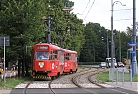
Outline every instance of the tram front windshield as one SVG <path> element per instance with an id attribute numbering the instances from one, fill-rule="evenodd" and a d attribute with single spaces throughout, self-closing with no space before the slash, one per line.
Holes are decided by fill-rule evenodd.
<path id="1" fill-rule="evenodd" d="M 37 60 L 48 60 L 49 58 L 49 52 L 37 52 L 35 53 L 36 59 Z"/>

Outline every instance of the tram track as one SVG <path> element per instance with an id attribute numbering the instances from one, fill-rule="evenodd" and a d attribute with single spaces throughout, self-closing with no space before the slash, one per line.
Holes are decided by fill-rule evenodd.
<path id="1" fill-rule="evenodd" d="M 92 77 L 100 73 L 101 72 L 105 71 L 105 68 L 104 70 L 102 69 L 95 69 L 97 70 L 92 70 L 84 72 L 74 76 L 73 78 L 72 76 L 72 81 L 77 87 L 82 88 L 88 88 L 86 87 L 81 85 L 81 83 L 85 83 L 83 82 L 82 80 L 78 82 L 79 77 L 84 76 L 82 75 L 86 75 L 85 80 L 89 80 L 87 81 L 86 81 L 85 85 L 87 83 L 88 84 L 92 84 L 101 88 L 107 88 L 105 86 L 101 85 L 102 84 L 98 82 L 100 81 L 96 81 L 96 78 L 92 79 Z M 88 75 L 88 76 L 87 77 L 87 75 Z M 89 81 L 89 82 L 88 83 L 88 81 Z M 81 81 L 82 81 L 82 82 L 81 82 Z"/>
<path id="2" fill-rule="evenodd" d="M 95 68 L 86 68 L 84 69 L 83 69 L 75 73 L 74 73 L 67 75 L 63 75 L 56 79 L 52 80 L 40 81 L 36 81 L 32 80 L 27 83 L 23 91 L 23 94 L 27 94 L 27 92 L 28 94 L 27 89 L 34 88 L 32 89 L 38 88 L 36 89 L 41 88 L 45 88 L 50 90 L 52 94 L 56 94 L 57 93 L 53 90 L 56 88 L 71 88 L 73 85 L 79 88 L 82 88 L 87 90 L 86 87 L 83 87 L 78 80 L 79 75 L 81 77 L 83 75 L 88 75 L 86 74 L 90 75 L 85 77 L 90 78 L 92 78 L 90 77 L 97 74 L 102 71 L 97 71 L 97 69 Z M 69 86 L 70 87 L 66 86 L 64 87 L 63 85 L 69 84 L 67 83 L 71 84 L 71 87 Z M 89 73 L 93 73 L 91 75 L 87 74 Z M 60 87 L 61 84 L 63 87 Z M 67 78 L 69 79 L 66 79 Z"/>
<path id="3" fill-rule="evenodd" d="M 73 81 L 71 82 L 77 86 L 77 87 L 82 88 L 84 87 L 82 86 L 78 83 L 78 77 L 82 77 L 80 76 L 85 75 L 89 73 L 90 72 L 96 72 L 98 70 L 96 69 L 97 70 L 92 70 L 81 72 L 78 74 L 72 77 L 71 81 Z"/>
<path id="4" fill-rule="evenodd" d="M 49 86 L 50 91 L 54 94 L 56 94 L 54 90 L 54 88 L 53 90 L 51 86 L 52 82 L 51 80 L 48 84 Z"/>
<path id="5" fill-rule="evenodd" d="M 53 80 L 46 80 L 40 81 L 42 80 L 38 81 L 28 81 L 24 83 L 26 85 L 24 85 L 26 87 L 22 87 L 23 89 L 23 94 L 27 94 L 34 91 L 38 92 L 40 94 L 43 92 L 51 94 L 55 94 L 59 92 L 59 91 L 56 90 L 63 88 L 64 90 L 64 88 L 69 89 L 69 90 L 73 88 L 77 88 L 85 91 L 91 94 L 96 94 L 100 92 L 98 91 L 92 91 L 96 88 L 97 90 L 97 88 L 101 89 L 105 88 L 107 90 L 112 92 L 116 92 L 122 94 L 129 94 L 127 93 L 126 93 L 120 90 L 117 90 L 116 87 L 110 86 L 104 83 L 102 83 L 96 79 L 96 75 L 106 70 L 107 69 L 95 68 L 84 68 L 86 69 L 79 70 L 75 73 L 65 74 Z M 42 90 L 38 91 L 35 90 L 39 90 L 39 88 L 42 88 L 43 90 L 44 91 L 40 91 Z M 74 81 L 74 82 L 72 81 L 73 79 Z M 23 86 L 23 85 L 21 85 L 19 86 Z"/>
<path id="6" fill-rule="evenodd" d="M 31 88 L 29 86 L 32 84 L 37 84 L 38 86 L 42 83 L 39 83 L 35 81 L 31 81 L 28 83 L 27 84 L 24 89 L 23 92 L 23 94 L 27 94 L 27 89 Z M 52 81 L 48 81 L 48 82 L 44 84 L 47 84 L 48 87 L 46 87 L 50 89 L 48 90 L 50 90 L 52 94 L 56 94 L 54 90 L 55 89 L 52 89 L 51 85 L 53 80 L 50 80 Z M 32 88 L 35 89 L 35 88 L 36 87 Z M 38 89 L 37 87 L 36 89 Z"/>
<path id="7" fill-rule="evenodd" d="M 25 87 L 23 91 L 23 94 L 27 94 L 27 89 L 32 82 L 31 80 Z"/>
<path id="8" fill-rule="evenodd" d="M 100 72 L 104 72 L 106 69 L 102 70 L 101 70 L 88 76 L 88 79 L 91 83 L 96 85 L 102 88 L 107 88 L 105 86 L 101 85 L 99 81 L 95 80 L 97 79 L 92 80 L 92 76 L 94 76 L 100 73 Z"/>

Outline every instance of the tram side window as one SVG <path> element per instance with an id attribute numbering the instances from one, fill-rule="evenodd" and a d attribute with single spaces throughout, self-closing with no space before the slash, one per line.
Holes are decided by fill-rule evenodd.
<path id="1" fill-rule="evenodd" d="M 56 60 L 57 59 L 58 51 L 56 50 L 54 50 L 53 54 L 54 58 L 52 59 Z"/>
<path id="2" fill-rule="evenodd" d="M 72 62 L 75 62 L 75 56 L 76 55 L 72 54 Z"/>
<path id="3" fill-rule="evenodd" d="M 50 53 L 49 60 L 52 60 L 52 50 Z"/>
<path id="4" fill-rule="evenodd" d="M 64 52 L 63 51 L 59 51 L 58 54 L 59 54 L 58 57 L 60 63 L 64 63 Z"/>
<path id="5" fill-rule="evenodd" d="M 77 54 L 75 54 L 75 58 L 74 56 L 75 59 L 75 62 L 77 62 Z"/>
<path id="6" fill-rule="evenodd" d="M 69 56 L 70 56 L 68 52 L 66 55 L 66 60 L 69 60 Z"/>
<path id="7" fill-rule="evenodd" d="M 69 58 L 73 63 L 73 54 L 70 54 Z"/>
<path id="8" fill-rule="evenodd" d="M 77 58 L 76 54 L 73 54 L 73 62 L 77 62 Z"/>

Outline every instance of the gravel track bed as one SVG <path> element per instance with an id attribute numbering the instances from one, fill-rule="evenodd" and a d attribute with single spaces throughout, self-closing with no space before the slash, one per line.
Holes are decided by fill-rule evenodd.
<path id="1" fill-rule="evenodd" d="M 91 83 L 88 79 L 88 76 L 93 74 L 96 73 L 97 73 L 97 69 L 92 69 L 88 71 L 86 71 L 88 72 L 83 75 L 76 77 L 77 83 L 84 88 L 100 88 L 100 87 L 96 85 Z"/>
<path id="2" fill-rule="evenodd" d="M 66 75 L 57 79 L 53 81 L 51 87 L 54 88 L 77 88 L 77 86 L 72 83 L 71 79 L 73 75 L 76 75 L 74 74 L 69 74 L 71 75 Z"/>
<path id="3" fill-rule="evenodd" d="M 91 77 L 91 81 L 93 81 L 93 82 L 98 84 L 106 88 L 114 88 L 116 87 L 105 83 L 98 80 L 97 80 L 96 76 L 98 75 L 94 75 L 92 76 Z"/>
<path id="4" fill-rule="evenodd" d="M 51 87 L 54 88 L 77 88 L 77 86 L 73 84 L 71 80 L 73 76 L 74 76 L 87 70 L 89 70 L 89 68 L 85 68 L 85 69 L 78 70 L 76 73 L 72 74 L 66 74 L 68 75 L 64 74 L 66 75 L 60 77 L 52 82 Z"/>
<path id="5" fill-rule="evenodd" d="M 77 75 L 84 73 L 85 75 L 86 71 L 87 71 L 87 72 L 96 70 L 97 69 L 93 69 L 87 68 L 88 69 L 83 69 L 79 71 L 76 73 L 68 75 L 65 75 L 53 81 L 51 87 L 54 88 L 78 88 L 78 86 L 77 86 L 72 82 L 72 78 Z"/>
<path id="6" fill-rule="evenodd" d="M 91 68 L 86 68 L 84 69 L 79 70 L 75 73 L 71 74 L 69 74 L 61 76 L 58 78 L 52 81 L 51 86 L 51 88 L 78 88 L 75 84 L 71 83 L 73 82 L 71 81 L 74 76 L 84 73 L 84 75 L 82 75 L 78 77 L 77 76 L 77 81 L 82 87 L 89 88 L 99 88 L 99 86 L 97 86 L 89 82 L 87 77 L 95 72 L 91 72 L 96 70 L 98 69 L 93 68 L 89 69 Z M 15 87 L 16 88 L 25 88 L 28 84 L 28 83 L 32 82 L 31 83 L 28 87 L 29 88 L 49 88 L 48 83 L 51 81 L 47 80 L 42 80 L 44 81 L 25 81 L 25 82 L 20 84 Z M 92 76 L 92 79 L 95 80 L 96 78 L 96 76 Z M 87 70 L 87 74 L 86 72 Z"/>
<path id="7" fill-rule="evenodd" d="M 77 87 L 75 85 L 73 86 L 71 81 L 70 80 L 70 76 L 69 75 L 76 75 L 74 74 L 69 74 L 68 76 L 67 74 L 64 78 L 64 75 L 62 79 L 62 77 L 60 77 L 52 82 L 52 83 L 51 87 L 54 88 L 68 87 Z M 31 82 L 31 84 L 27 87 L 30 88 L 49 88 L 48 83 L 51 81 L 46 80 L 44 81 L 32 81 L 33 82 L 30 81 L 26 81 L 17 85 L 15 88 L 24 88 Z M 80 72 L 83 70 L 84 71 L 89 69 L 87 68 L 83 69 L 77 71 Z"/>
<path id="8" fill-rule="evenodd" d="M 33 82 L 30 81 L 25 81 L 25 82 L 20 84 L 15 87 L 16 88 L 24 88 L 31 82 L 31 84 L 27 87 L 30 88 L 49 88 L 48 83 L 51 81 L 32 81 Z"/>

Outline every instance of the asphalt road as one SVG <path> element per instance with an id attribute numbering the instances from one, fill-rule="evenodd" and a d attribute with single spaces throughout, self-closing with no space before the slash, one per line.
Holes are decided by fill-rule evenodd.
<path id="1" fill-rule="evenodd" d="M 55 88 L 55 90 L 54 88 L 55 94 L 138 94 L 138 92 L 130 90 L 123 88 L 118 87 L 116 88 Z M 18 89 L 20 88 L 16 89 L 12 89 L 9 93 L 10 94 L 54 94 L 47 88 L 31 88 L 30 90 L 30 88 L 26 90 L 26 93 L 24 88 L 22 88 Z M 91 67 L 97 68 L 99 67 L 98 65 L 92 66 L 88 65 L 90 66 L 85 65 L 85 66 L 90 68 Z"/>
<path id="2" fill-rule="evenodd" d="M 121 88 L 67 88 L 69 89 L 65 88 L 59 88 L 61 89 L 56 88 L 54 89 L 55 93 L 56 94 L 137 94 L 137 92 Z M 12 91 L 8 94 L 54 94 L 47 88 L 39 88 L 35 89 L 37 88 L 33 89 L 33 88 L 31 89 L 27 89 L 25 93 L 24 90 L 25 89 L 16 89 L 10 90 Z"/>

